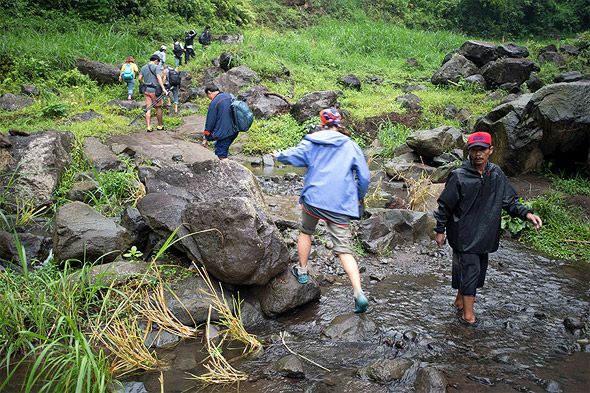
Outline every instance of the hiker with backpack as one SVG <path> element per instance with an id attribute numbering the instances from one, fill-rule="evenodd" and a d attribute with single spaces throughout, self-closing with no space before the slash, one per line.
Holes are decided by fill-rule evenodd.
<path id="1" fill-rule="evenodd" d="M 333 249 L 352 284 L 355 313 L 364 313 L 368 307 L 368 300 L 362 290 L 359 269 L 353 254 L 352 239 L 350 225 L 350 220 L 360 218 L 362 202 L 369 186 L 369 169 L 362 150 L 350 137 L 349 133 L 341 126 L 341 114 L 334 108 L 328 108 L 320 111 L 321 130 L 307 135 L 298 145 L 273 155 L 279 162 L 299 167 L 308 167 L 304 179 L 304 184 L 299 201 L 302 208 L 302 221 L 297 247 L 299 259 L 299 264 L 292 267 L 291 272 L 300 284 L 305 285 L 309 280 L 308 261 L 311 250 L 311 241 L 319 219 L 324 220 L 334 245 Z"/>
<path id="2" fill-rule="evenodd" d="M 215 86 L 207 86 L 205 89 L 205 94 L 211 101 L 209 105 L 205 125 L 205 129 L 203 132 L 203 143 L 206 147 L 208 141 L 215 141 L 215 153 L 219 159 L 223 159 L 227 158 L 230 145 L 236 138 L 238 134 L 238 130 L 234 127 L 233 116 L 231 106 L 233 98 L 230 94 L 222 92 Z"/>
<path id="3" fill-rule="evenodd" d="M 210 45 L 211 41 L 211 39 L 210 26 L 207 25 L 199 36 L 198 41 L 202 46 L 204 48 L 209 45 Z"/>
<path id="4" fill-rule="evenodd" d="M 196 32 L 193 30 L 191 30 L 186 33 L 185 40 L 185 61 L 186 65 L 188 63 L 190 58 L 195 56 L 195 53 L 193 48 L 194 40 L 195 36 L 196 38 Z"/>
<path id="5" fill-rule="evenodd" d="M 175 63 L 176 68 L 182 65 L 182 57 L 185 52 L 184 48 L 177 37 L 175 37 L 174 40 L 173 47 L 173 51 Z"/>
<path id="6" fill-rule="evenodd" d="M 133 94 L 135 83 L 136 76 L 139 74 L 139 70 L 132 56 L 127 56 L 121 68 L 119 78 L 118 77 L 119 82 L 124 81 L 127 85 L 127 100 L 131 100 Z"/>
<path id="7" fill-rule="evenodd" d="M 164 85 L 162 77 L 162 70 L 160 66 L 160 57 L 155 54 L 150 57 L 149 62 L 141 68 L 139 79 L 140 83 L 143 82 L 140 86 L 140 92 L 143 91 L 146 104 L 146 108 L 150 108 L 152 104 L 156 109 L 157 121 L 158 123 L 157 130 L 163 130 L 163 120 L 162 105 L 163 95 L 168 95 L 168 92 Z M 146 128 L 148 132 L 153 131 L 150 124 L 151 118 L 151 109 L 146 111 Z"/>
<path id="8" fill-rule="evenodd" d="M 166 57 L 166 51 L 167 49 L 165 45 L 162 45 L 158 51 L 154 52 L 154 55 L 157 55 L 160 59 L 160 67 L 163 68 L 165 67 Z"/>
<path id="9" fill-rule="evenodd" d="M 176 69 L 169 66 L 165 70 L 165 86 L 172 94 L 172 102 L 174 105 L 174 114 L 178 114 L 179 94 L 181 82 L 181 77 L 180 72 Z M 170 96 L 168 96 L 169 104 L 170 106 Z"/>

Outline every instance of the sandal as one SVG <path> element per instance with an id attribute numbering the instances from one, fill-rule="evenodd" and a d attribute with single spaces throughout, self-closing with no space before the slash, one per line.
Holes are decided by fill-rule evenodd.
<path id="1" fill-rule="evenodd" d="M 300 284 L 304 284 L 308 283 L 309 279 L 309 274 L 306 272 L 300 272 L 300 268 L 298 266 L 294 265 L 291 270 L 291 272 Z"/>
<path id="2" fill-rule="evenodd" d="M 157 125 L 156 130 L 160 131 L 164 130 L 164 127 L 162 126 L 158 126 Z"/>
<path id="3" fill-rule="evenodd" d="M 148 132 L 153 132 L 153 128 L 151 127 L 147 127 L 146 130 Z"/>

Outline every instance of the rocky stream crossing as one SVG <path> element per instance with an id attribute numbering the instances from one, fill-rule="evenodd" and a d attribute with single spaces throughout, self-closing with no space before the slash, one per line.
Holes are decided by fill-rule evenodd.
<path id="1" fill-rule="evenodd" d="M 164 372 L 165 393 L 200 391 L 243 392 L 454 392 L 586 392 L 590 383 L 590 345 L 588 327 L 590 323 L 590 264 L 549 259 L 509 239 L 504 240 L 499 251 L 491 256 L 486 286 L 478 295 L 476 306 L 478 324 L 472 327 L 462 325 L 452 304 L 454 293 L 450 286 L 451 249 L 438 249 L 430 239 L 423 239 L 398 244 L 384 256 L 369 254 L 358 257 L 364 288 L 370 300 L 369 312 L 360 316 L 352 313 L 353 305 L 349 281 L 324 240 L 316 240 L 311 262 L 316 284 L 322 292 L 319 300 L 294 308 L 273 318 L 264 318 L 261 312 L 248 312 L 248 328 L 264 343 L 264 349 L 256 355 L 232 361 L 233 366 L 249 375 L 248 380 L 231 387 L 204 388 L 187 377 L 205 372 L 201 362 L 208 356 L 200 340 L 170 340 L 170 345 L 157 348 L 158 356 L 169 365 Z M 154 163 L 165 166 L 174 161 L 197 161 L 211 154 L 195 144 L 194 129 L 202 129 L 202 117 L 187 116 L 182 127 L 168 132 L 115 137 L 111 141 L 111 149 L 132 144 L 135 152 L 151 157 Z M 297 230 L 288 224 L 298 222 L 297 194 L 302 184 L 302 173 L 291 168 L 271 167 L 251 167 L 275 222 L 281 228 L 292 257 Z M 160 392 L 159 373 L 139 373 L 126 378 L 123 392 Z M 324 369 L 290 354 L 283 342 L 283 338 L 290 349 L 324 367 Z M 241 347 L 227 349 L 226 357 L 240 356 Z M 238 155 L 232 158 L 248 166 L 252 159 Z M 243 295 L 247 300 L 253 297 L 246 291 Z"/>

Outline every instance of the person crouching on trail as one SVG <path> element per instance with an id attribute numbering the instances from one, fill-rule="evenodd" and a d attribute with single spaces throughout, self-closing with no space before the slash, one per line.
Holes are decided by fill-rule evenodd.
<path id="1" fill-rule="evenodd" d="M 346 130 L 340 127 L 341 116 L 335 108 L 328 108 L 319 112 L 322 130 L 305 136 L 297 146 L 275 154 L 276 159 L 284 163 L 299 167 L 308 167 L 304 180 L 304 185 L 300 198 L 302 209 L 302 220 L 298 243 L 299 265 L 292 268 L 292 273 L 302 285 L 309 281 L 308 260 L 311 249 L 311 239 L 319 219 L 326 222 L 328 232 L 334 244 L 334 251 L 337 255 L 352 284 L 355 304 L 354 313 L 362 313 L 367 310 L 368 300 L 363 292 L 357 263 L 353 255 L 350 225 L 350 220 L 359 218 L 360 206 L 368 188 L 369 180 L 369 169 L 361 149 L 349 136 Z"/>
<path id="2" fill-rule="evenodd" d="M 527 220 L 537 229 L 543 225 L 540 218 L 519 202 L 517 194 L 505 175 L 499 167 L 489 161 L 493 148 L 491 135 L 485 132 L 476 132 L 468 136 L 468 158 L 461 166 L 450 173 L 443 191 L 438 199 L 438 209 L 434 212 L 436 239 L 437 245 L 442 246 L 445 241 L 445 233 L 453 252 L 452 277 L 452 288 L 458 289 L 454 304 L 462 314 L 462 321 L 471 324 L 475 324 L 474 306 L 476 289 L 483 287 L 488 265 L 488 254 L 498 249 L 500 236 L 501 213 L 503 208 L 512 216 Z"/>
<path id="3" fill-rule="evenodd" d="M 210 101 L 206 118 L 205 129 L 203 132 L 203 145 L 207 146 L 207 141 L 215 141 L 215 153 L 219 159 L 226 159 L 229 153 L 229 147 L 238 135 L 238 131 L 234 128 L 231 105 L 232 99 L 231 95 L 220 91 L 216 86 L 206 86 L 205 93 Z"/>

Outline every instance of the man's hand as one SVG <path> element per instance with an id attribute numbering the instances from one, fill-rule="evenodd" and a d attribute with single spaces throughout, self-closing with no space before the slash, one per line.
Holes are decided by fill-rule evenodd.
<path id="1" fill-rule="evenodd" d="M 444 245 L 446 238 L 444 233 L 436 233 L 435 240 L 438 246 L 441 247 Z"/>
<path id="2" fill-rule="evenodd" d="M 542 221 L 540 217 L 534 214 L 529 212 L 528 214 L 527 212 L 526 218 L 533 226 L 536 229 L 540 229 L 542 226 Z"/>

